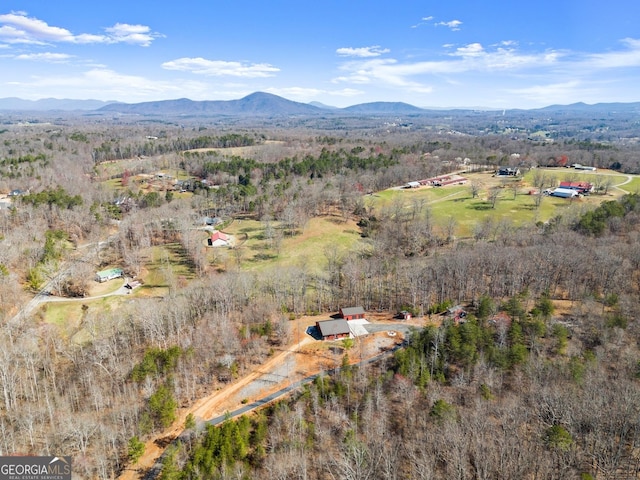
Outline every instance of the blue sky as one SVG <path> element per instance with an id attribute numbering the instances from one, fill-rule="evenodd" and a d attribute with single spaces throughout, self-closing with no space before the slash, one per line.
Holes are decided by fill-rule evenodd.
<path id="1" fill-rule="evenodd" d="M 530 2 L 463 0 L 459 1 L 291 0 L 189 0 L 166 2 L 140 0 L 88 2 L 84 0 L 10 1 L 0 4 L 0 97 L 97 99 L 136 102 L 181 98 L 197 100 L 230 100 L 261 90 L 301 102 L 317 101 L 340 107 L 375 101 L 402 101 L 421 107 L 458 107 L 533 108 L 554 104 L 640 101 L 640 2 L 636 0 L 611 0 L 604 2 L 564 0 Z"/>

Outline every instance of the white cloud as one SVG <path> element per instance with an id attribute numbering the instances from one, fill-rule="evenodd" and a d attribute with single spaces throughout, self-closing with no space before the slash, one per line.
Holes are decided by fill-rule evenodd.
<path id="1" fill-rule="evenodd" d="M 376 59 L 359 62 L 352 62 L 344 65 L 340 68 L 350 73 L 348 75 L 335 78 L 332 82 L 337 83 L 348 82 L 358 84 L 380 84 L 393 87 L 400 87 L 408 91 L 419 92 L 423 93 L 431 91 L 432 87 L 409 79 L 409 77 L 421 73 L 422 64 L 418 63 L 400 63 L 396 60 L 392 59 Z"/>
<path id="2" fill-rule="evenodd" d="M 352 59 L 339 65 L 340 75 L 332 79 L 334 84 L 367 85 L 371 88 L 386 88 L 405 92 L 426 93 L 446 89 L 446 85 L 463 85 L 471 91 L 481 88 L 500 89 L 516 98 L 541 105 L 602 98 L 603 93 L 611 89 L 610 84 L 617 81 L 626 69 L 635 69 L 640 66 L 640 39 L 626 38 L 621 41 L 621 48 L 600 53 L 573 52 L 562 50 L 551 50 L 535 51 L 520 48 L 515 41 L 504 41 L 488 46 L 475 42 L 464 45 L 446 45 L 443 55 L 432 60 L 420 61 L 411 58 L 397 59 L 392 58 Z M 609 83 L 607 87 L 596 85 L 596 80 Z M 507 88 L 514 81 L 523 88 Z"/>
<path id="3" fill-rule="evenodd" d="M 327 92 L 329 95 L 343 97 L 353 97 L 361 95 L 363 95 L 365 92 L 361 90 L 354 89 L 348 88 L 344 88 L 344 89 L 329 91 Z"/>
<path id="4" fill-rule="evenodd" d="M 582 87 L 584 86 L 577 79 L 565 82 L 548 84 L 546 85 L 534 85 L 519 89 L 511 89 L 507 91 L 539 104 L 546 105 L 557 103 L 571 103 L 577 101 L 585 100 L 587 95 L 594 93 Z"/>
<path id="5" fill-rule="evenodd" d="M 443 21 L 435 23 L 436 26 L 445 26 L 449 28 L 453 31 L 458 31 L 460 30 L 460 26 L 463 22 L 459 20 L 453 20 L 449 21 Z"/>
<path id="6" fill-rule="evenodd" d="M 631 67 L 636 67 L 640 66 L 640 39 L 626 38 L 620 42 L 627 48 L 625 50 L 585 55 L 581 63 L 584 68 L 604 69 Z"/>
<path id="7" fill-rule="evenodd" d="M 17 55 L 12 58 L 20 60 L 40 61 L 54 63 L 60 63 L 65 62 L 73 57 L 72 55 L 56 53 L 46 52 L 47 53 L 24 54 Z"/>
<path id="8" fill-rule="evenodd" d="M 356 72 L 351 74 L 347 76 L 342 76 L 336 77 L 332 79 L 332 83 L 345 83 L 345 82 L 357 84 L 366 84 L 371 83 L 371 77 L 367 75 L 366 71 L 361 70 L 362 75 Z"/>
<path id="9" fill-rule="evenodd" d="M 454 55 L 464 57 L 479 57 L 484 53 L 484 49 L 480 43 L 473 43 L 465 46 L 457 48 L 455 53 L 451 55 Z"/>
<path id="10" fill-rule="evenodd" d="M 112 27 L 104 29 L 115 43 L 121 42 L 141 45 L 142 46 L 149 46 L 155 37 L 151 32 L 149 26 L 118 23 Z"/>
<path id="11" fill-rule="evenodd" d="M 32 44 L 41 45 L 55 43 L 89 44 L 96 43 L 112 44 L 117 43 L 128 43 L 143 46 L 149 46 L 153 40 L 161 35 L 151 32 L 149 27 L 141 25 L 118 24 L 105 29 L 106 34 L 94 34 L 84 33 L 76 35 L 64 28 L 49 25 L 45 22 L 36 18 L 28 17 L 25 12 L 12 12 L 12 13 L 0 15 L 0 41 L 10 44 Z"/>
<path id="12" fill-rule="evenodd" d="M 390 52 L 390 50 L 382 48 L 377 45 L 373 46 L 354 48 L 351 47 L 339 48 L 335 51 L 339 56 L 360 57 L 364 58 L 369 57 L 375 57 Z"/>
<path id="13" fill-rule="evenodd" d="M 139 76 L 122 74 L 109 69 L 95 68 L 79 74 L 40 76 L 33 76 L 20 81 L 10 83 L 22 98 L 41 98 L 45 90 L 48 96 L 60 98 L 78 98 L 79 93 L 83 98 L 93 98 L 105 100 L 124 99 L 131 101 L 157 100 L 161 98 L 176 98 L 184 96 L 187 91 L 191 98 L 208 94 L 209 85 L 200 82 L 178 81 L 158 81 Z"/>
<path id="14" fill-rule="evenodd" d="M 28 17 L 23 12 L 0 15 L 0 23 L 3 25 L 0 29 L 0 38 L 9 43 L 31 43 L 60 42 L 73 42 L 73 36 L 70 31 L 63 28 L 49 26 L 46 22 L 33 18 Z"/>
<path id="15" fill-rule="evenodd" d="M 163 68 L 169 70 L 186 71 L 207 76 L 230 76 L 250 78 L 262 78 L 274 76 L 275 73 L 280 71 L 280 69 L 269 64 L 264 63 L 256 64 L 246 64 L 239 62 L 231 61 L 209 60 L 200 57 L 196 58 L 185 58 L 187 57 L 166 62 L 162 64 Z"/>
<path id="16" fill-rule="evenodd" d="M 344 63 L 338 67 L 344 74 L 333 78 L 332 83 L 350 83 L 356 85 L 366 84 L 394 88 L 401 88 L 411 92 L 427 93 L 433 91 L 432 82 L 449 81 L 460 81 L 465 73 L 472 72 L 492 75 L 499 71 L 514 74 L 551 68 L 557 65 L 564 56 L 559 52 L 524 53 L 508 48 L 496 48 L 486 49 L 479 43 L 472 43 L 459 47 L 449 54 L 449 58 L 430 61 L 401 61 L 393 58 L 354 60 Z"/>
<path id="17" fill-rule="evenodd" d="M 420 22 L 416 24 L 411 26 L 411 28 L 417 28 L 430 22 L 435 18 L 432 16 L 425 16 L 427 17 L 422 17 Z"/>

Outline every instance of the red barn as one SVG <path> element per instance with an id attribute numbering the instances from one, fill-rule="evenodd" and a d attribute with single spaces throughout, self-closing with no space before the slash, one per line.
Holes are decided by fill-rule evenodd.
<path id="1" fill-rule="evenodd" d="M 578 191 L 578 192 L 583 194 L 590 193 L 594 190 L 594 186 L 590 183 L 585 181 L 573 182 L 565 181 L 561 181 L 559 187 L 564 188 Z"/>
<path id="2" fill-rule="evenodd" d="M 344 320 L 365 319 L 365 310 L 360 306 L 356 307 L 348 307 L 340 309 L 340 315 Z"/>

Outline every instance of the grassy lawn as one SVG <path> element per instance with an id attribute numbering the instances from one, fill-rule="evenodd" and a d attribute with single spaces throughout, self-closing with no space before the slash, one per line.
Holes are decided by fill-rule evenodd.
<path id="1" fill-rule="evenodd" d="M 592 206 L 597 206 L 601 201 L 618 196 L 621 192 L 610 189 L 610 195 L 605 196 L 597 195 L 571 200 L 553 197 L 543 197 L 540 206 L 536 208 L 534 196 L 528 194 L 535 172 L 528 172 L 523 178 L 518 180 L 516 197 L 511 187 L 515 180 L 511 178 L 500 178 L 484 173 L 466 175 L 470 182 L 463 186 L 457 185 L 434 188 L 430 187 L 423 187 L 416 189 L 389 189 L 366 197 L 365 204 L 374 208 L 374 212 L 385 212 L 393 214 L 394 209 L 410 209 L 418 203 L 430 209 L 435 224 L 443 227 L 452 219 L 456 222 L 455 236 L 467 237 L 473 234 L 475 226 L 479 223 L 490 220 L 497 224 L 504 220 L 515 226 L 523 226 L 546 221 L 558 215 L 570 216 Z M 585 173 L 577 174 L 572 170 L 545 170 L 545 174 L 556 182 L 567 180 L 576 181 L 585 180 L 594 182 L 594 175 Z M 628 177 L 616 173 L 601 175 L 611 179 L 613 185 L 623 182 Z M 489 200 L 488 195 L 491 188 L 501 188 L 494 207 Z M 479 196 L 472 198 L 470 183 L 479 185 Z M 635 178 L 633 182 L 624 186 L 628 188 L 640 187 L 640 181 L 636 185 Z"/>
<path id="2" fill-rule="evenodd" d="M 438 188 L 424 187 L 417 189 L 388 189 L 365 197 L 365 205 L 373 205 L 377 208 L 391 207 L 396 202 L 401 201 L 409 205 L 415 200 L 419 201 L 424 200 L 427 204 L 448 198 L 468 194 L 470 190 L 468 186 L 453 185 L 455 186 L 440 187 Z"/>
<path id="3" fill-rule="evenodd" d="M 83 318 L 89 314 L 99 312 L 102 314 L 109 311 L 117 309 L 126 298 L 121 296 L 113 296 L 96 299 L 82 299 L 54 302 L 47 302 L 40 307 L 40 313 L 46 323 L 56 326 L 62 336 L 68 338 L 75 343 L 83 343 L 89 340 L 90 336 L 83 326 Z"/>
<path id="4" fill-rule="evenodd" d="M 631 181 L 630 182 L 623 185 L 619 185 L 621 186 L 617 187 L 627 193 L 636 193 L 634 194 L 640 193 L 640 177 L 633 177 Z"/>
<path id="5" fill-rule="evenodd" d="M 124 279 L 120 278 L 119 278 L 101 283 L 94 281 L 91 285 L 89 289 L 89 296 L 91 297 L 103 295 L 111 293 L 119 289 L 123 285 Z"/>
<path id="6" fill-rule="evenodd" d="M 145 296 L 163 296 L 169 291 L 169 281 L 175 281 L 179 283 L 193 279 L 195 276 L 194 266 L 186 255 L 181 245 L 177 243 L 172 243 L 165 245 L 153 246 L 144 253 L 144 268 L 140 275 L 143 284 L 132 292 L 134 295 Z"/>
<path id="7" fill-rule="evenodd" d="M 353 220 L 344 222 L 340 217 L 331 217 L 314 218 L 308 221 L 306 225 L 293 236 L 284 231 L 278 248 L 277 241 L 269 241 L 265 236 L 265 227 L 262 222 L 251 220 L 236 220 L 223 231 L 229 234 L 234 235 L 238 241 L 236 249 L 212 249 L 218 260 L 230 264 L 237 263 L 239 256 L 241 268 L 248 270 L 260 270 L 275 266 L 307 266 L 314 268 L 321 269 L 326 262 L 325 251 L 330 250 L 349 250 L 357 246 L 361 239 L 359 229 Z M 278 222 L 273 222 L 274 229 L 280 229 Z"/>
<path id="8" fill-rule="evenodd" d="M 542 171 L 546 177 L 550 178 L 557 184 L 562 181 L 586 181 L 595 185 L 610 182 L 611 185 L 617 185 L 627 180 L 627 175 L 608 170 L 600 170 L 597 172 L 586 173 L 570 169 L 556 168 L 558 169 L 548 169 L 532 170 L 526 173 L 523 177 L 523 181 L 531 185 L 537 172 Z"/>
<path id="9" fill-rule="evenodd" d="M 431 206 L 433 216 L 437 224 L 443 224 L 452 217 L 456 223 L 456 236 L 467 237 L 473 234 L 476 224 L 490 220 L 496 223 L 507 222 L 515 226 L 531 225 L 539 221 L 546 221 L 557 215 L 564 215 L 582 209 L 588 203 L 594 203 L 590 199 L 570 200 L 552 197 L 544 197 L 537 209 L 535 205 L 535 196 L 520 193 L 514 198 L 512 191 L 506 189 L 501 192 L 494 206 L 484 195 L 474 199 L 468 194 L 436 203 Z"/>

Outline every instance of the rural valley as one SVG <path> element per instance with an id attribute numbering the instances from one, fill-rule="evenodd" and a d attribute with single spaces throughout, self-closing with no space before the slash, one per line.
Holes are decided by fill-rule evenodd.
<path id="1" fill-rule="evenodd" d="M 1 110 L 0 122 L 0 455 L 71 455 L 74 478 L 168 479 L 636 479 L 640 474 L 640 128 L 637 104 L 556 106 L 537 110 L 485 111 L 464 110 L 428 111 L 402 104 L 366 104 L 334 112 L 258 93 L 233 102 L 112 103 L 94 110 Z"/>

